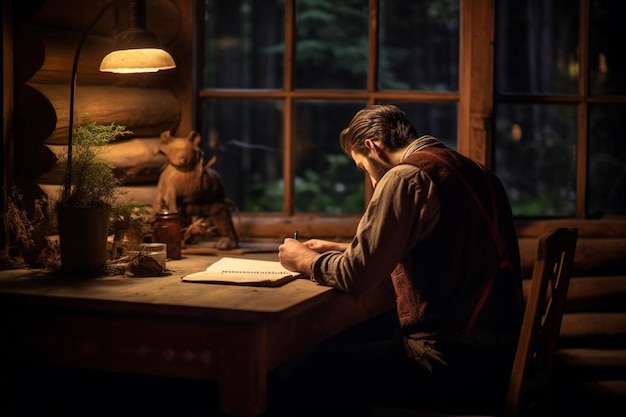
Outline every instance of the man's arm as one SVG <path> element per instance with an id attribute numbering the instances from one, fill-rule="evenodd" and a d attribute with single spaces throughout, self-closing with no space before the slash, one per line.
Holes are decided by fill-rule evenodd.
<path id="1" fill-rule="evenodd" d="M 305 246 L 319 253 L 322 253 L 328 251 L 336 251 L 343 252 L 349 247 L 350 243 L 340 242 L 336 242 L 318 239 L 311 239 L 302 243 L 305 245 Z"/>

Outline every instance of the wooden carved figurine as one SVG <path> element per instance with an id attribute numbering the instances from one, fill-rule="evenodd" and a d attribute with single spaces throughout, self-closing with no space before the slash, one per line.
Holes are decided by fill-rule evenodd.
<path id="1" fill-rule="evenodd" d="M 185 243 L 191 244 L 217 237 L 217 249 L 232 249 L 238 247 L 238 238 L 232 222 L 232 214 L 236 209 L 234 203 L 226 197 L 224 186 L 221 177 L 217 171 L 211 168 L 217 158 L 212 158 L 205 164 L 203 160 L 203 152 L 200 146 L 201 138 L 198 132 L 191 131 L 187 138 L 181 138 L 173 137 L 170 131 L 161 132 L 159 151 L 167 157 L 167 162 L 160 175 L 157 188 L 157 195 L 153 206 L 155 214 L 165 207 L 169 210 L 178 212 Z"/>

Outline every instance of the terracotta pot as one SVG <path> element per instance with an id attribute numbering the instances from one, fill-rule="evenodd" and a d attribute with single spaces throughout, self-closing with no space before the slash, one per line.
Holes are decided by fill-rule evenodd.
<path id="1" fill-rule="evenodd" d="M 109 223 L 110 208 L 104 206 L 80 207 L 58 206 L 57 211 L 60 250 L 61 254 L 61 271 L 65 273 L 91 275 L 98 275 L 106 273 L 108 257 L 107 242 Z"/>

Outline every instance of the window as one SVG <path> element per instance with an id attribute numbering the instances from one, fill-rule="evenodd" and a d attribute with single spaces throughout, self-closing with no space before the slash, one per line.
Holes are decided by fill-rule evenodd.
<path id="1" fill-rule="evenodd" d="M 338 141 L 340 132 L 360 108 L 377 103 L 393 103 L 404 109 L 420 133 L 435 135 L 450 146 L 456 147 L 459 64 L 459 2 L 455 0 L 422 0 L 409 2 L 400 0 L 267 0 L 262 2 L 250 0 L 204 0 L 204 44 L 202 88 L 199 94 L 201 126 L 207 154 L 216 153 L 218 163 L 214 166 L 223 177 L 228 195 L 242 212 L 253 213 L 343 215 L 354 215 L 362 213 L 369 190 L 367 180 L 341 150 Z"/>
<path id="2" fill-rule="evenodd" d="M 522 2 L 510 0 L 343 0 L 294 0 L 254 1 L 204 0 L 204 62 L 199 114 L 204 136 L 219 155 L 218 170 L 223 174 L 228 194 L 245 213 L 348 215 L 360 214 L 370 192 L 369 185 L 339 148 L 338 135 L 359 108 L 376 103 L 395 103 L 405 110 L 421 134 L 434 134 L 450 146 L 493 167 L 504 183 L 517 218 L 601 218 L 626 215 L 626 142 L 622 134 L 626 120 L 626 83 L 623 69 L 626 59 L 618 18 L 609 0 L 553 0 Z"/>
<path id="3" fill-rule="evenodd" d="M 512 0 L 497 0 L 495 64 L 496 76 L 494 166 L 509 192 L 515 216 L 523 217 L 603 218 L 608 215 L 626 215 L 626 117 L 625 46 L 617 40 L 622 37 L 621 18 L 611 7 L 614 3 L 609 0 L 554 0 L 523 2 Z"/>

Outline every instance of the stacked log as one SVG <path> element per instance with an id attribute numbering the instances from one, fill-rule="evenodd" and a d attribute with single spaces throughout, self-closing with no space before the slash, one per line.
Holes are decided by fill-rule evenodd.
<path id="1" fill-rule="evenodd" d="M 523 270 L 527 279 L 530 275 L 536 251 L 536 237 L 531 236 L 554 227 L 578 227 L 579 234 L 570 284 L 562 323 L 553 376 L 553 403 L 555 415 L 610 415 L 626 406 L 626 233 L 622 219 L 597 221 L 581 220 L 530 221 L 517 223 Z M 613 226 L 607 229 L 607 222 Z M 527 289 L 528 280 L 524 280 Z"/>

